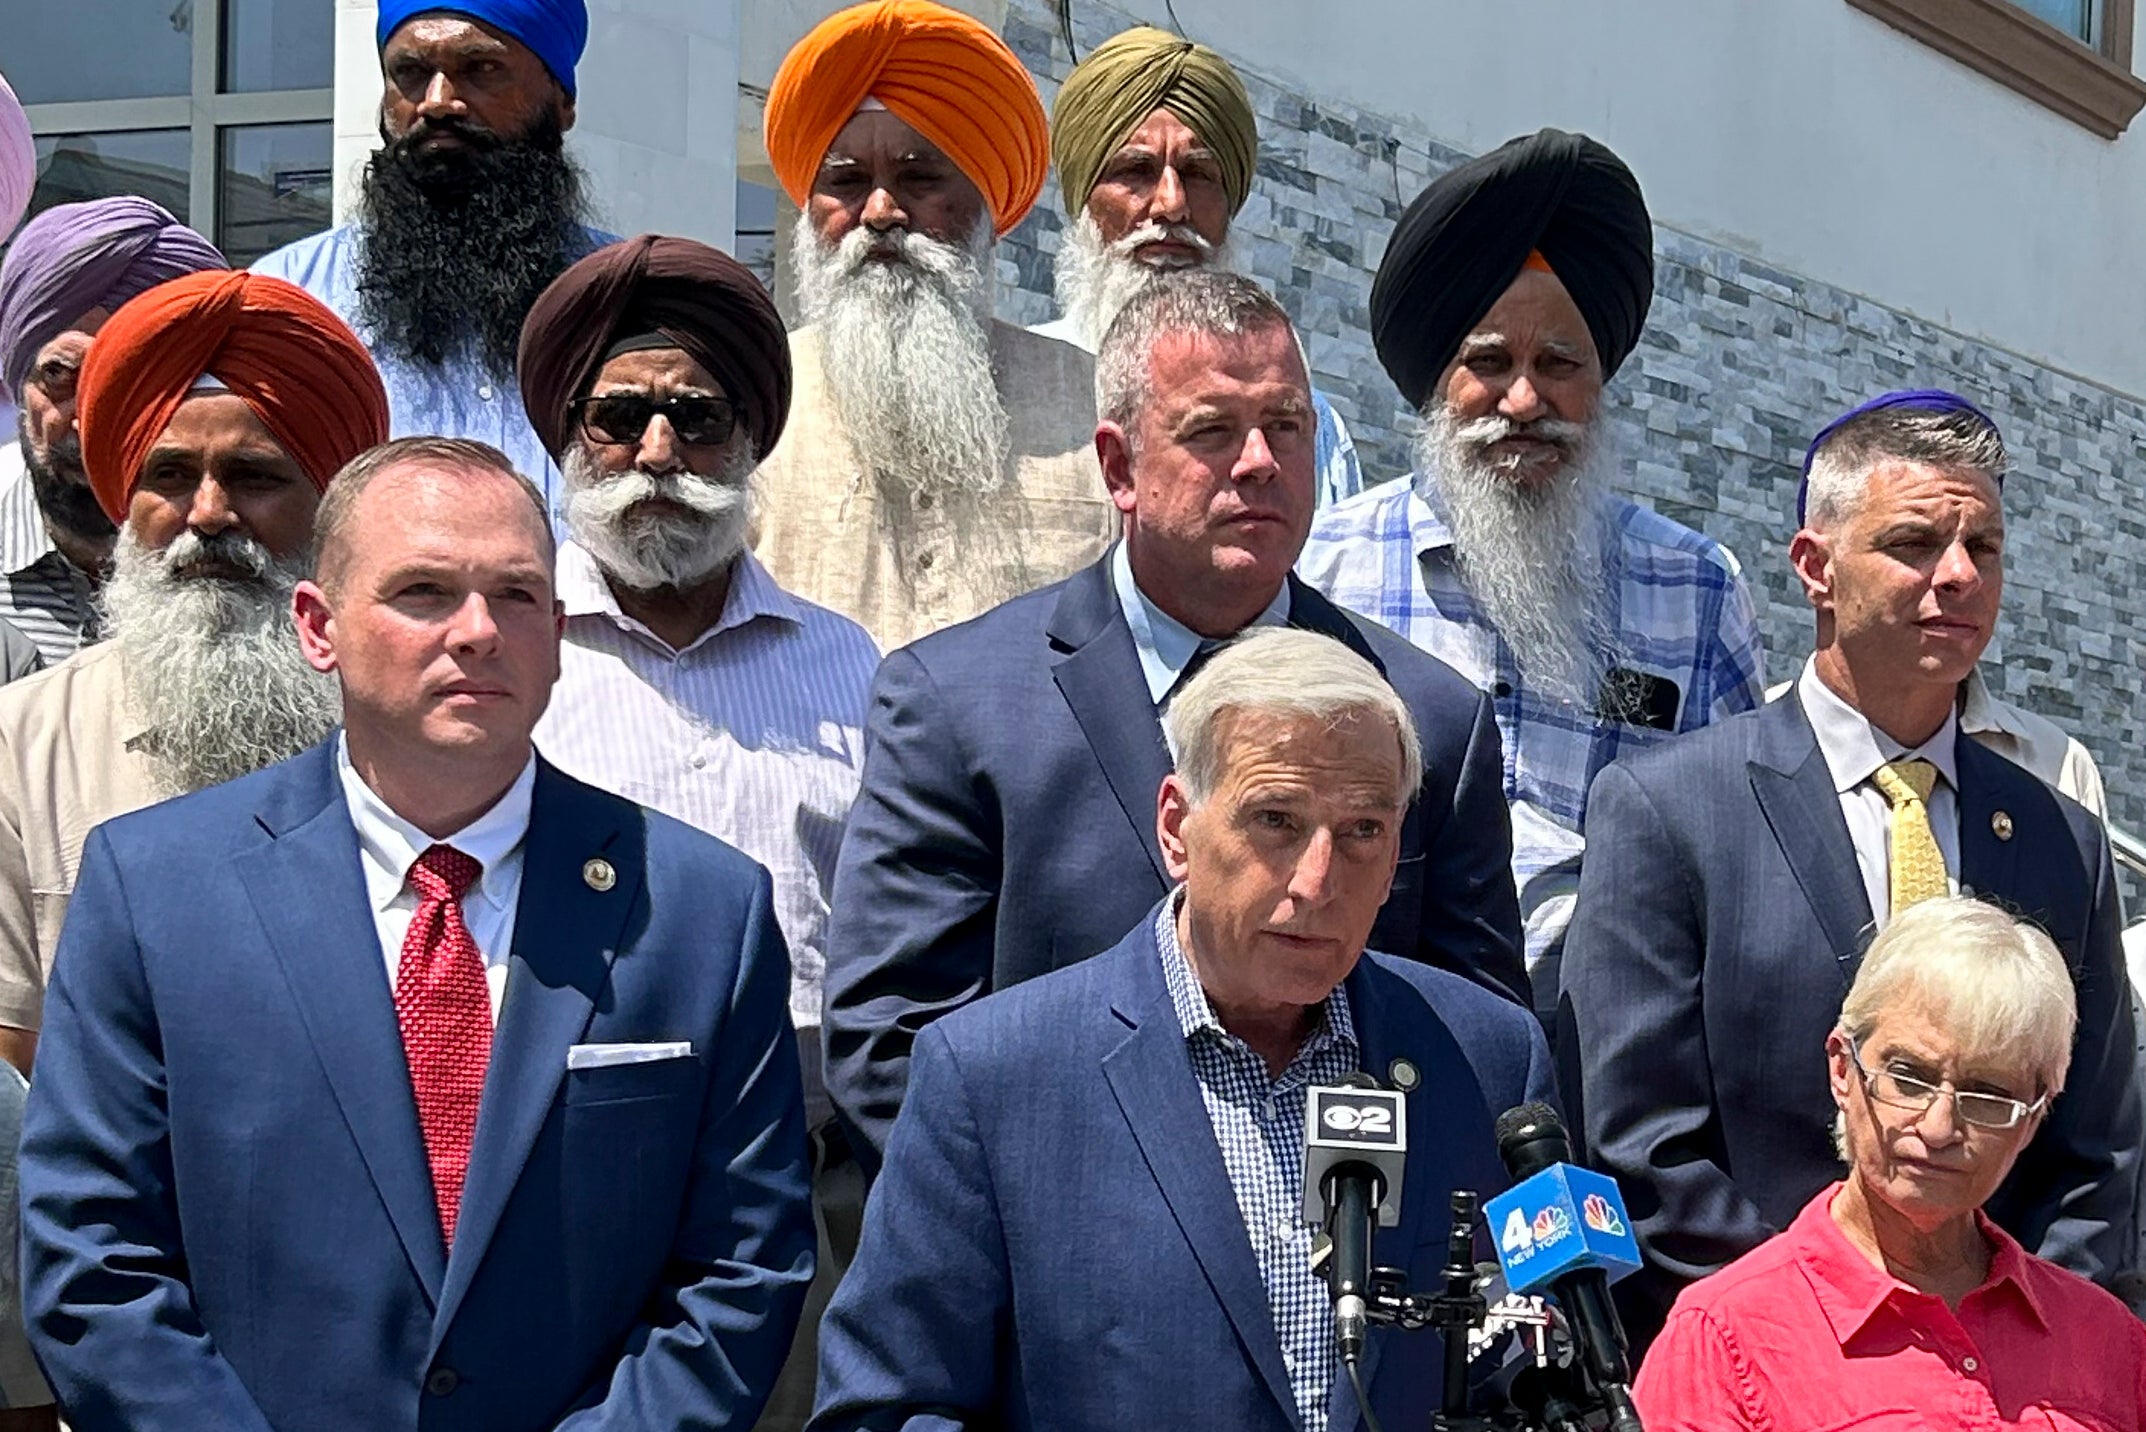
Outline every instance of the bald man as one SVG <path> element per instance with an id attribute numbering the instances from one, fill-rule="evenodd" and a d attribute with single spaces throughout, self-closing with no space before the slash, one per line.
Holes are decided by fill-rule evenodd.
<path id="1" fill-rule="evenodd" d="M 874 0 L 835 14 L 800 41 L 779 70 L 766 110 L 767 148 L 783 186 L 801 210 L 792 249 L 805 326 L 791 336 L 797 388 L 786 433 L 761 469 L 762 501 L 754 548 L 783 587 L 858 620 L 888 650 L 1082 568 L 1102 552 L 1116 526 L 1094 453 L 1093 359 L 1073 345 L 1032 334 L 993 318 L 992 248 L 1033 206 L 1048 166 L 1045 118 L 1032 78 L 990 29 L 931 0 Z"/>
<path id="2" fill-rule="evenodd" d="M 1229 228 L 1251 193 L 1257 161 L 1257 120 L 1241 78 L 1220 52 L 1167 31 L 1144 26 L 1123 31 L 1089 52 L 1062 83 L 1053 109 L 1052 148 L 1066 212 L 1071 216 L 1055 260 L 1054 285 L 1062 316 L 1032 331 L 1097 351 L 1110 324 L 1134 293 L 1188 267 L 1239 270 L 1242 254 L 1231 244 Z M 1354 495 L 1364 484 L 1353 440 L 1332 403 L 1315 387 L 1311 393 L 1318 423 L 1314 456 L 1321 507 Z"/>
<path id="3" fill-rule="evenodd" d="M 314 744 L 338 719 L 335 687 L 304 664 L 286 614 L 298 583 L 310 574 L 314 508 L 337 468 L 387 437 L 387 398 L 357 338 L 320 303 L 282 280 L 214 270 L 160 285 L 123 306 L 100 333 L 80 376 L 84 458 L 94 493 L 121 532 L 104 598 L 111 636 L 52 669 L 0 690 L 0 1056 L 28 1072 L 57 941 L 89 829 L 113 816 L 271 764 Z"/>

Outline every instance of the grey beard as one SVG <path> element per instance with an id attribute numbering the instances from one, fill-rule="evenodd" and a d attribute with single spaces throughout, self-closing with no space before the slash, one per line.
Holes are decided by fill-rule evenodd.
<path id="1" fill-rule="evenodd" d="M 569 490 L 565 516 L 571 537 L 588 553 L 605 576 L 636 592 L 692 589 L 728 567 L 744 548 L 753 506 L 751 480 L 757 461 L 748 443 L 735 450 L 715 477 L 683 471 L 654 475 L 637 470 L 616 474 L 600 473 L 584 447 L 577 445 L 567 453 L 561 468 Z M 643 507 L 657 496 L 681 505 L 683 512 Z"/>
<path id="2" fill-rule="evenodd" d="M 127 707 L 152 729 L 146 750 L 163 786 L 176 795 L 224 782 L 298 754 L 323 739 L 341 716 L 340 690 L 333 677 L 310 668 L 301 652 L 290 613 L 294 588 L 311 573 L 310 557 L 276 560 L 256 540 L 232 533 L 205 540 L 188 530 L 160 553 L 145 548 L 125 526 L 120 527 L 112 570 L 100 596 L 110 633 L 122 656 Z M 187 571 L 188 567 L 210 554 L 248 570 L 249 577 Z"/>
<path id="3" fill-rule="evenodd" d="M 993 492 L 1004 484 L 1011 450 L 1010 425 L 993 369 L 990 342 L 992 293 L 990 221 L 984 219 L 966 249 L 902 230 L 879 235 L 859 226 L 834 245 L 822 243 L 807 214 L 800 213 L 791 251 L 803 314 L 821 330 L 823 376 L 835 411 L 863 469 L 908 495 Z M 899 251 L 898 263 L 866 259 L 875 246 Z"/>
<path id="4" fill-rule="evenodd" d="M 1603 590 L 1603 502 L 1617 458 L 1599 422 L 1583 425 L 1554 424 L 1548 431 L 1569 441 L 1566 458 L 1547 480 L 1523 486 L 1504 465 L 1484 457 L 1486 447 L 1514 426 L 1496 417 L 1458 424 L 1435 397 L 1412 444 L 1419 494 L 1442 512 L 1451 530 L 1460 576 L 1486 618 L 1507 643 L 1529 684 L 1553 700 L 1574 705 L 1593 706 L 1603 676 L 1617 660 L 1617 643 L 1609 624 Z"/>
<path id="5" fill-rule="evenodd" d="M 1187 244 L 1202 254 L 1195 266 L 1222 272 L 1237 272 L 1237 254 L 1231 238 L 1212 246 L 1188 226 L 1151 224 L 1135 229 L 1114 243 L 1106 242 L 1094 218 L 1083 208 L 1065 231 L 1054 265 L 1054 295 L 1062 315 L 1070 322 L 1080 345 L 1092 353 L 1098 350 L 1113 321 L 1133 296 L 1186 266 L 1162 266 L 1145 263 L 1133 255 L 1139 245 L 1168 237 Z"/>

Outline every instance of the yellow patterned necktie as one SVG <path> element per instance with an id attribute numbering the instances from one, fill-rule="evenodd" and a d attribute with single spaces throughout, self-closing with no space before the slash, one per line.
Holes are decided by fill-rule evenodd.
<path id="1" fill-rule="evenodd" d="M 1890 824 L 1889 891 L 1892 916 L 1921 901 L 1950 894 L 1946 868 L 1929 819 L 1927 803 L 1938 777 L 1937 768 L 1928 760 L 1916 759 L 1882 765 L 1872 779 L 1891 803 Z"/>

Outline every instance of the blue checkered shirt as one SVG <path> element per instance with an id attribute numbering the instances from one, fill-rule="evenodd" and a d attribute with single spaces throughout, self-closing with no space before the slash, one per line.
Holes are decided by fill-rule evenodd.
<path id="1" fill-rule="evenodd" d="M 1189 1056 L 1255 1256 L 1305 1432 L 1326 1432 L 1328 1400 L 1340 1367 L 1328 1288 L 1310 1266 L 1314 1230 L 1302 1220 L 1305 1119 L 1308 1087 L 1339 1082 L 1359 1069 L 1360 1057 L 1346 992 L 1338 985 L 1325 1000 L 1322 1020 L 1278 1079 L 1270 1076 L 1265 1060 L 1222 1027 L 1178 944 L 1175 919 L 1184 894 L 1180 887 L 1159 911 L 1154 929 L 1172 1002 L 1186 1039 Z"/>
<path id="2" fill-rule="evenodd" d="M 1319 515 L 1298 567 L 1300 577 L 1342 606 L 1391 628 L 1491 693 L 1503 746 L 1505 791 L 1513 820 L 1514 874 L 1526 927 L 1527 961 L 1539 1009 L 1556 1006 L 1561 945 L 1578 884 L 1586 793 L 1596 774 L 1614 759 L 1763 703 L 1763 651 L 1753 603 L 1735 558 L 1722 545 L 1627 499 L 1609 498 L 1602 559 L 1619 666 L 1674 682 L 1679 698 L 1671 731 L 1605 718 L 1534 690 L 1460 578 L 1447 524 L 1416 491 L 1412 478 L 1386 483 Z"/>

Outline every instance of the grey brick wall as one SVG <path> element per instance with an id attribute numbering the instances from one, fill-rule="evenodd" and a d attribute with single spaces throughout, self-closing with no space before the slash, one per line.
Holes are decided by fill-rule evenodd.
<path id="1" fill-rule="evenodd" d="M 1785 561 L 1802 453 L 1811 434 L 1845 407 L 1890 387 L 1951 386 L 1985 405 L 2002 426 L 2012 450 L 2004 619 L 1984 666 L 2001 695 L 2060 722 L 2085 742 L 2103 768 L 2117 822 L 2146 833 L 2145 636 L 2137 627 L 2146 587 L 2146 518 L 2138 474 L 2146 463 L 2146 403 L 1715 244 L 1657 229 L 1657 292 L 1644 340 L 1608 390 L 1633 495 L 1726 544 L 1741 558 L 1759 604 L 1774 679 L 1791 674 L 1809 648 L 1810 618 Z M 1366 309 L 1371 278 L 1402 204 L 1465 156 L 1436 144 L 1414 124 L 1280 86 L 1214 37 L 1200 35 L 1238 63 L 1261 119 L 1260 176 L 1234 231 L 1248 267 L 1278 293 L 1302 329 L 1316 379 L 1351 425 L 1370 482 L 1408 470 L 1404 407 L 1371 350 Z M 1064 221 L 1054 178 L 1036 212 L 1000 247 L 1001 313 L 1030 324 L 1052 316 L 1050 269 Z M 1004 33 L 1051 100 L 1072 62 L 1054 13 L 1036 0 L 1013 0 Z M 1074 7 L 1081 54 L 1135 20 L 1091 2 Z"/>

